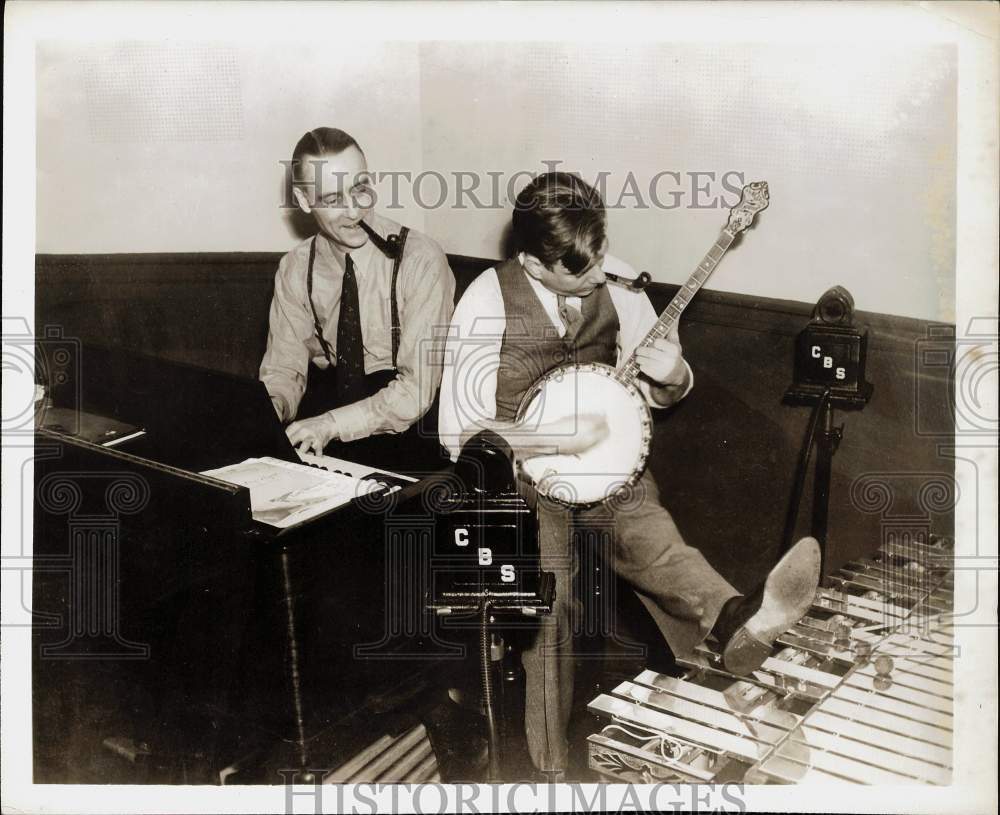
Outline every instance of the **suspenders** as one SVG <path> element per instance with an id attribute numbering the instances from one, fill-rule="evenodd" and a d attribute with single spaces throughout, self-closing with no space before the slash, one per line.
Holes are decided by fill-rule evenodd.
<path id="1" fill-rule="evenodd" d="M 312 296 L 313 282 L 313 272 L 316 249 L 316 236 L 314 236 L 310 244 L 310 248 L 307 272 L 307 295 L 313 316 L 315 334 L 320 344 L 327 362 L 330 366 L 334 365 L 330 348 L 328 343 L 323 336 L 319 319 Z"/>
<path id="2" fill-rule="evenodd" d="M 394 260 L 391 279 L 391 328 L 392 362 L 393 369 L 397 369 L 397 358 L 401 332 L 396 291 L 397 285 L 397 280 L 407 236 L 409 231 L 408 227 L 402 226 L 399 235 L 393 235 L 389 237 L 390 246 L 395 248 Z"/>
<path id="3" fill-rule="evenodd" d="M 403 226 L 398 235 L 389 235 L 387 247 L 378 246 L 388 256 L 393 257 L 393 265 L 391 275 L 391 290 L 390 294 L 392 365 L 394 371 L 397 367 L 397 358 L 401 332 L 397 298 L 397 281 L 409 228 Z M 314 263 L 316 251 L 316 236 L 311 240 L 307 273 L 307 294 L 314 321 L 314 330 L 328 364 L 334 366 L 333 357 L 329 344 L 324 337 L 318 314 L 312 297 Z"/>

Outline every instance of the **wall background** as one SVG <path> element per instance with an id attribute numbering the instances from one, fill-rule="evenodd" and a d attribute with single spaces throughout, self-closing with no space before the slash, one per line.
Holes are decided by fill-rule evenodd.
<path id="1" fill-rule="evenodd" d="M 448 252 L 489 257 L 502 256 L 509 213 L 507 186 L 516 191 L 549 160 L 604 184 L 614 252 L 662 282 L 683 282 L 713 241 L 735 196 L 736 175 L 770 182 L 772 206 L 708 285 L 717 290 L 812 302 L 831 285 L 845 284 L 863 310 L 938 320 L 955 319 L 956 52 L 946 44 L 858 45 L 465 42 L 337 43 L 337 47 L 162 41 L 104 43 L 42 42 L 37 50 L 37 251 L 45 253 L 283 251 L 299 239 L 295 224 L 282 209 L 282 160 L 305 130 L 322 123 L 339 125 L 359 138 L 374 170 L 411 174 L 420 184 L 397 183 L 400 207 L 388 214 L 434 235 Z M 388 181 L 378 190 L 384 203 L 393 192 Z"/>
<path id="2" fill-rule="evenodd" d="M 306 45 L 215 42 L 125 41 L 113 43 L 42 42 L 37 50 L 37 248 L 39 252 L 282 251 L 297 242 L 295 226 L 284 209 L 284 166 L 301 134 L 313 127 L 335 123 L 355 135 L 373 159 L 413 169 L 422 166 L 418 50 L 416 45 L 340 44 L 335 48 Z M 423 229 L 423 211 L 409 206 L 404 210 L 407 223 Z"/>

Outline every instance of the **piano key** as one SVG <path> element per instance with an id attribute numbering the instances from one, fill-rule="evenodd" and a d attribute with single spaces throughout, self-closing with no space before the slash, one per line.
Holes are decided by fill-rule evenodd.
<path id="1" fill-rule="evenodd" d="M 942 747 L 951 748 L 952 742 L 952 732 L 932 725 L 896 715 L 890 712 L 858 704 L 849 700 L 830 697 L 819 706 L 818 710 L 841 718 L 860 722 L 866 726 L 877 727 L 896 733 L 913 737 Z M 811 722 L 812 714 L 806 718 L 806 722 Z"/>
<path id="2" fill-rule="evenodd" d="M 708 727 L 673 716 L 669 714 L 643 707 L 602 693 L 588 705 L 588 710 L 637 724 L 676 739 L 704 746 L 716 752 L 724 752 L 756 761 L 770 748 L 754 741 L 714 730 Z"/>
<path id="3" fill-rule="evenodd" d="M 745 721 L 738 717 L 726 712 L 630 682 L 623 682 L 612 691 L 615 695 L 645 704 L 657 710 L 699 723 L 727 731 L 739 736 L 770 745 L 778 743 L 786 734 L 785 730 L 772 727 L 759 722 Z"/>
<path id="4" fill-rule="evenodd" d="M 807 726 L 822 729 L 835 734 L 841 734 L 856 740 L 880 746 L 948 768 L 952 763 L 952 752 L 948 748 L 912 738 L 906 735 L 871 726 L 865 723 L 844 718 L 818 710 L 810 714 L 807 721 Z"/>

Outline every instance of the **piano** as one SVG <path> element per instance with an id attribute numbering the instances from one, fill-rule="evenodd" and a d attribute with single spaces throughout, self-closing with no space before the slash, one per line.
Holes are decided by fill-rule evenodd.
<path id="1" fill-rule="evenodd" d="M 420 694 L 447 682 L 450 667 L 460 668 L 463 646 L 454 633 L 444 637 L 423 605 L 435 516 L 426 495 L 440 485 L 432 474 L 391 493 L 370 495 L 284 530 L 253 520 L 249 490 L 199 473 L 261 455 L 298 463 L 261 383 L 119 349 L 68 341 L 63 349 L 48 348 L 48 400 L 36 416 L 32 683 L 35 783 L 284 783 L 288 771 L 333 767 L 380 735 L 368 729 L 374 717 L 400 710 Z M 108 447 L 83 437 L 64 419 L 81 411 L 133 425 L 146 431 Z M 64 418 L 46 423 L 48 406 Z"/>

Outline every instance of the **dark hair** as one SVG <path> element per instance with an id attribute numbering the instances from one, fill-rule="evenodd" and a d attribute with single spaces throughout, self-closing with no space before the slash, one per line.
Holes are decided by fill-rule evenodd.
<path id="1" fill-rule="evenodd" d="M 340 129 L 327 127 L 321 127 L 309 131 L 300 138 L 293 151 L 292 157 L 293 175 L 295 181 L 301 180 L 303 160 L 305 156 L 320 157 L 326 155 L 336 155 L 351 147 L 361 150 L 357 142 L 351 135 Z"/>
<path id="2" fill-rule="evenodd" d="M 560 260 L 573 275 L 581 274 L 594 264 L 603 246 L 606 233 L 606 215 L 604 205 L 597 190 L 572 173 L 552 172 L 538 176 L 517 195 L 512 218 L 513 237 L 516 251 L 523 251 L 535 256 L 549 269 Z"/>

